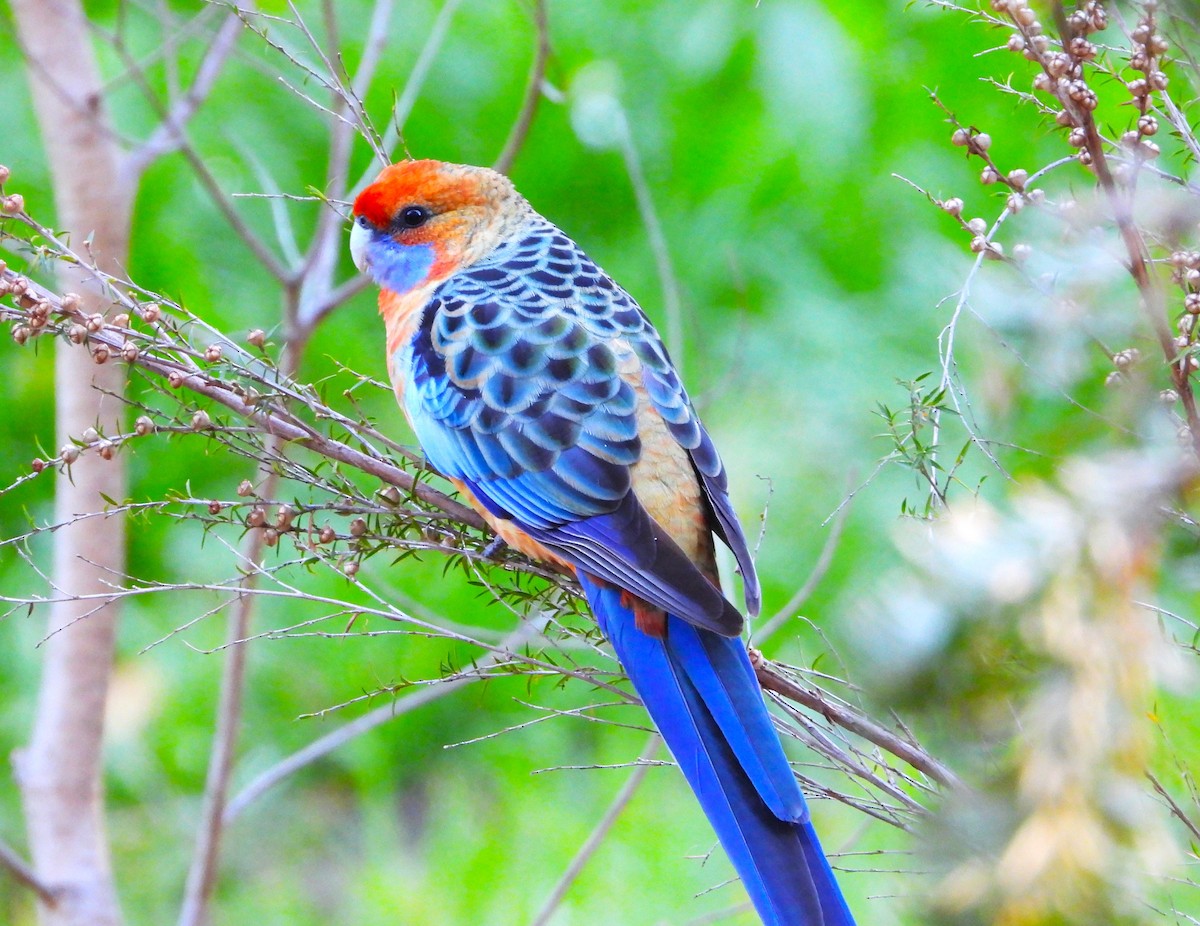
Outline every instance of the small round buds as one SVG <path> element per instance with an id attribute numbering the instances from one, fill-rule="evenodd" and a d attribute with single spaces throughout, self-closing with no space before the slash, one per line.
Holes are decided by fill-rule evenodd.
<path id="1" fill-rule="evenodd" d="M 161 316 L 161 309 L 159 305 L 155 303 L 149 303 L 141 308 L 139 314 L 143 321 L 149 324 L 153 324 L 159 320 Z"/>
<path id="2" fill-rule="evenodd" d="M 262 533 L 262 539 L 264 544 L 268 547 L 275 547 L 278 542 L 280 534 L 277 529 L 268 527 Z"/>
<path id="3" fill-rule="evenodd" d="M 185 377 L 183 373 L 177 370 L 173 370 L 168 373 L 167 379 L 168 385 L 173 389 L 179 389 L 183 384 Z"/>
<path id="4" fill-rule="evenodd" d="M 63 463 L 70 465 L 77 461 L 80 455 L 80 451 L 78 447 L 73 444 L 65 444 L 60 450 L 59 455 Z"/>
<path id="5" fill-rule="evenodd" d="M 1130 348 L 1119 351 L 1113 355 L 1112 360 L 1113 364 L 1120 370 L 1126 370 L 1133 366 L 1140 358 L 1141 354 L 1137 348 Z"/>
<path id="6" fill-rule="evenodd" d="M 1153 116 L 1145 115 L 1138 118 L 1137 129 L 1138 133 L 1143 136 L 1152 136 L 1158 133 L 1159 127 L 1158 120 Z"/>
<path id="7" fill-rule="evenodd" d="M 956 146 L 963 147 L 969 144 L 971 136 L 969 131 L 964 128 L 957 128 L 952 135 L 951 142 Z"/>
<path id="8" fill-rule="evenodd" d="M 945 200 L 940 203 L 940 207 L 948 214 L 954 217 L 961 216 L 964 206 L 962 199 L 954 197 L 949 199 Z"/>
<path id="9" fill-rule="evenodd" d="M 1007 40 L 1007 46 L 1008 50 L 1017 53 L 1022 52 L 1026 49 L 1026 44 L 1023 36 L 1018 33 L 1012 33 Z"/>
<path id="10" fill-rule="evenodd" d="M 1028 172 L 1024 169 L 1018 168 L 1009 172 L 1007 179 L 1011 186 L 1015 189 L 1020 191 L 1024 191 L 1028 178 Z"/>
<path id="11" fill-rule="evenodd" d="M 247 515 L 245 521 L 247 526 L 253 528 L 262 527 L 266 522 L 266 511 L 260 506 L 254 506 Z"/>
<path id="12" fill-rule="evenodd" d="M 235 493 L 240 497 L 248 497 L 254 494 L 254 485 L 248 480 L 243 480 L 239 485 Z"/>
<path id="13" fill-rule="evenodd" d="M 1067 47 L 1070 55 L 1077 59 L 1086 60 L 1093 60 L 1096 56 L 1097 50 L 1095 45 L 1082 36 L 1076 36 L 1070 40 Z"/>
<path id="14" fill-rule="evenodd" d="M 257 328 L 250 331 L 247 335 L 246 339 L 249 344 L 258 348 L 262 348 L 266 338 L 265 333 L 262 328 Z"/>
<path id="15" fill-rule="evenodd" d="M 213 500 L 208 503 L 208 512 L 212 515 L 218 515 L 222 511 L 224 507 L 220 501 Z"/>
<path id="16" fill-rule="evenodd" d="M 1186 295 L 1184 302 L 1185 311 L 1193 315 L 1200 314 L 1200 293 L 1193 292 Z"/>
<path id="17" fill-rule="evenodd" d="M 201 409 L 196 411 L 192 416 L 190 424 L 193 430 L 206 430 L 213 428 L 213 423 L 210 416 L 205 410 Z"/>
<path id="18" fill-rule="evenodd" d="M 388 485 L 381 489 L 378 494 L 385 503 L 393 507 L 399 505 L 402 499 L 400 491 L 394 486 Z"/>
<path id="19" fill-rule="evenodd" d="M 80 296 L 73 292 L 68 292 L 63 294 L 60 300 L 60 304 L 63 312 L 68 313 L 74 313 L 80 311 L 82 304 L 82 300 Z"/>
<path id="20" fill-rule="evenodd" d="M 1026 261 L 1032 256 L 1033 250 L 1029 244 L 1023 243 L 1014 244 L 1012 255 L 1014 259 L 1020 262 Z"/>
<path id="21" fill-rule="evenodd" d="M 0 200 L 0 211 L 7 215 L 16 215 L 24 211 L 25 202 L 22 195 L 18 194 L 11 194 Z"/>
<path id="22" fill-rule="evenodd" d="M 1045 65 L 1046 70 L 1051 77 L 1058 78 L 1065 76 L 1071 69 L 1072 63 L 1069 55 L 1061 52 L 1055 52 L 1046 56 Z"/>
<path id="23" fill-rule="evenodd" d="M 0 165 L 0 186 L 2 186 L 9 181 L 11 173 L 10 168 L 4 165 Z"/>
<path id="24" fill-rule="evenodd" d="M 354 561 L 347 561 L 342 566 L 342 570 L 345 575 L 352 578 L 358 573 L 360 567 L 358 562 Z"/>
<path id="25" fill-rule="evenodd" d="M 138 359 L 140 351 L 137 345 L 128 341 L 122 348 L 122 355 L 125 361 L 129 363 L 133 363 Z"/>
<path id="26" fill-rule="evenodd" d="M 126 313 L 119 313 L 112 320 L 112 325 L 121 328 L 128 328 L 129 324 L 129 315 Z"/>
<path id="27" fill-rule="evenodd" d="M 80 436 L 82 441 L 89 444 L 98 440 L 100 436 L 96 428 L 92 427 L 89 427 L 84 430 Z"/>
<path id="28" fill-rule="evenodd" d="M 337 537 L 336 532 L 331 526 L 325 525 L 319 532 L 317 536 L 317 543 L 322 544 L 332 543 Z"/>
<path id="29" fill-rule="evenodd" d="M 982 217 L 975 217 L 967 222 L 967 228 L 973 235 L 982 236 L 987 230 L 987 223 Z"/>
<path id="30" fill-rule="evenodd" d="M 204 352 L 204 359 L 210 363 L 214 363 L 220 360 L 223 352 L 222 347 L 218 344 L 212 344 L 207 347 Z"/>
<path id="31" fill-rule="evenodd" d="M 87 338 L 87 330 L 83 325 L 77 324 L 72 324 L 67 331 L 67 337 L 72 343 L 79 344 L 83 344 Z"/>
<path id="32" fill-rule="evenodd" d="M 367 532 L 367 523 L 362 517 L 353 519 L 349 526 L 350 534 L 354 537 L 360 537 Z"/>
<path id="33" fill-rule="evenodd" d="M 145 436 L 149 434 L 154 433 L 156 429 L 153 420 L 145 415 L 138 417 L 135 423 L 135 431 L 138 436 Z"/>
<path id="34" fill-rule="evenodd" d="M 23 325 L 16 325 L 12 330 L 12 339 L 19 345 L 25 345 L 33 334 L 32 330 L 29 326 Z"/>
<path id="35" fill-rule="evenodd" d="M 992 166 L 988 165 L 982 170 L 980 178 L 980 182 L 985 185 L 993 185 L 1000 181 L 1000 175 Z"/>
<path id="36" fill-rule="evenodd" d="M 105 440 L 100 440 L 96 446 L 96 450 L 101 459 L 106 460 L 111 460 L 115 454 L 115 446 L 111 441 Z"/>
<path id="37" fill-rule="evenodd" d="M 291 528 L 296 512 L 291 506 L 285 505 L 281 505 L 277 510 L 274 523 L 276 528 L 281 532 L 285 532 Z"/>
<path id="38" fill-rule="evenodd" d="M 95 348 L 92 354 L 93 361 L 97 364 L 106 364 L 110 357 L 109 348 L 105 345 L 100 345 Z"/>
<path id="39" fill-rule="evenodd" d="M 104 325 L 104 317 L 99 313 L 94 313 L 87 318 L 85 325 L 89 333 L 98 333 Z"/>
<path id="40" fill-rule="evenodd" d="M 1171 406 L 1178 402 L 1180 397 L 1178 392 L 1173 389 L 1165 389 L 1160 392 L 1158 397 L 1160 402 L 1167 406 Z"/>
<path id="41" fill-rule="evenodd" d="M 48 464 L 40 458 L 34 458 L 30 464 L 30 468 L 33 473 L 39 474 L 45 470 Z"/>

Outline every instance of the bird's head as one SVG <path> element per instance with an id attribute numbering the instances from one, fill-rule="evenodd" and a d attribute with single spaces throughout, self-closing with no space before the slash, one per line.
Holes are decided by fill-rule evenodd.
<path id="1" fill-rule="evenodd" d="M 354 203 L 350 247 L 355 264 L 361 271 L 368 272 L 382 288 L 402 294 L 427 283 L 437 281 L 483 258 L 523 223 L 531 209 L 506 177 L 490 169 L 428 160 L 398 162 L 384 169 L 372 184 L 361 192 Z"/>

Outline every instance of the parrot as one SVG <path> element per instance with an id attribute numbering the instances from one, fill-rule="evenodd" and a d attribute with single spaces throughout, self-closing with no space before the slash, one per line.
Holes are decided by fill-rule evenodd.
<path id="1" fill-rule="evenodd" d="M 654 326 L 636 301 L 557 226 L 534 210 L 506 176 L 490 169 L 431 160 L 405 160 L 386 167 L 354 200 L 349 242 L 353 262 L 380 287 L 378 305 L 386 333 L 386 365 L 397 400 L 428 460 L 513 550 L 573 574 L 630 682 L 701 805 L 763 923 L 769 926 L 853 926 L 854 920 L 813 828 L 808 808 L 773 725 L 741 634 L 745 619 L 719 588 L 714 537 L 730 548 L 742 577 L 747 613 L 757 615 L 762 594 L 747 541 L 729 497 L 727 473 Z"/>

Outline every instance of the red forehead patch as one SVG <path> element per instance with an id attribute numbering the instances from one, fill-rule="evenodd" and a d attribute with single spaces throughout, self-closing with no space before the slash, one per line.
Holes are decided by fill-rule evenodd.
<path id="1" fill-rule="evenodd" d="M 353 210 L 355 215 L 364 217 L 377 228 L 388 227 L 399 208 L 414 204 L 428 207 L 437 214 L 465 206 L 483 204 L 486 200 L 478 179 L 466 169 L 434 160 L 417 160 L 397 163 L 386 167 L 371 185 L 365 188 L 356 199 Z"/>

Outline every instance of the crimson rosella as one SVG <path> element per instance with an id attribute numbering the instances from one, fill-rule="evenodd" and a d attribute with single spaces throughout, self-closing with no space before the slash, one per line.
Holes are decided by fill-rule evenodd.
<path id="1" fill-rule="evenodd" d="M 654 328 L 637 303 L 556 226 L 533 210 L 505 176 L 488 169 L 418 159 L 389 166 L 356 198 L 350 244 L 355 263 L 380 285 L 379 309 L 386 327 L 388 369 L 398 399 L 431 465 L 445 475 L 509 545 L 519 552 L 573 570 L 606 637 L 697 797 L 764 922 L 781 926 L 853 926 L 853 920 L 812 828 L 808 810 L 770 719 L 741 634 L 743 617 L 718 589 L 713 533 L 732 550 L 743 577 L 747 609 L 757 614 L 761 594 L 749 548 L 728 496 L 726 472 Z"/>

